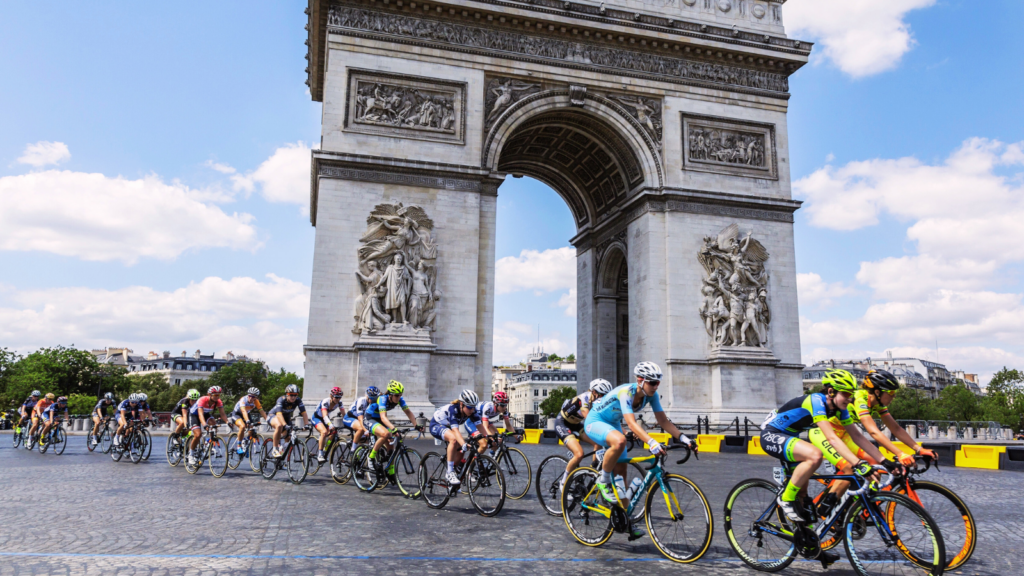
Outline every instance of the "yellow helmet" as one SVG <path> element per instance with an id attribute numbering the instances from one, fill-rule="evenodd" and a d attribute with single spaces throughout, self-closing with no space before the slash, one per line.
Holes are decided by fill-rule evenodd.
<path id="1" fill-rule="evenodd" d="M 47 393 L 45 396 L 46 399 L 51 401 L 55 399 L 55 395 L 52 393 Z"/>
<path id="2" fill-rule="evenodd" d="M 858 387 L 856 379 L 849 371 L 841 369 L 831 369 L 826 371 L 825 375 L 822 379 L 823 386 L 829 386 L 837 391 L 854 392 Z"/>
<path id="3" fill-rule="evenodd" d="M 386 389 L 388 394 L 398 395 L 402 395 L 404 392 L 404 388 L 403 384 L 395 380 L 391 380 L 388 384 Z"/>

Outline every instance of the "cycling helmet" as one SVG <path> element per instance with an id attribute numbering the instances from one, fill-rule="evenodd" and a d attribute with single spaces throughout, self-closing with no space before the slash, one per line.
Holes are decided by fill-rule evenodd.
<path id="1" fill-rule="evenodd" d="M 139 402 L 144 402 L 148 401 L 148 395 L 144 393 L 140 393 L 137 395 Z"/>
<path id="2" fill-rule="evenodd" d="M 381 391 L 375 386 L 369 386 L 366 390 L 366 394 L 368 398 L 376 398 L 381 395 Z"/>
<path id="3" fill-rule="evenodd" d="M 214 385 L 216 386 L 211 386 L 208 390 L 208 394 L 210 395 L 217 394 L 221 394 L 223 389 L 219 386 Z"/>
<path id="4" fill-rule="evenodd" d="M 114 398 L 114 394 L 111 392 L 109 392 L 105 394 L 104 397 L 106 400 L 113 400 Z"/>
<path id="5" fill-rule="evenodd" d="M 870 370 L 863 381 L 865 388 L 873 390 L 890 391 L 894 391 L 899 389 L 900 385 L 897 379 L 891 372 L 884 370 Z"/>
<path id="6" fill-rule="evenodd" d="M 137 394 L 133 393 L 129 395 L 128 400 L 131 403 L 136 403 L 138 402 L 138 398 Z"/>
<path id="7" fill-rule="evenodd" d="M 52 393 L 47 393 L 45 397 L 47 400 L 51 400 L 51 401 L 55 399 L 55 395 Z"/>
<path id="8" fill-rule="evenodd" d="M 499 391 L 493 394 L 492 397 L 493 402 L 497 404 L 509 404 L 509 397 L 505 392 Z"/>
<path id="9" fill-rule="evenodd" d="M 189 399 L 194 400 L 198 400 L 201 394 L 198 390 L 193 388 L 188 391 L 187 396 Z"/>
<path id="10" fill-rule="evenodd" d="M 255 387 L 252 387 L 247 390 L 247 394 L 250 395 L 254 396 L 258 398 L 259 397 L 261 393 L 259 389 Z"/>
<path id="11" fill-rule="evenodd" d="M 460 394 L 459 398 L 462 403 L 467 405 L 474 406 L 478 403 L 479 399 L 477 394 L 473 390 L 465 389 Z"/>
<path id="12" fill-rule="evenodd" d="M 297 394 L 299 393 L 299 389 L 297 385 L 291 384 L 293 385 L 288 385 L 285 390 L 286 394 L 291 393 Z"/>
<path id="13" fill-rule="evenodd" d="M 331 388 L 330 392 L 330 396 L 333 398 L 339 398 L 343 396 L 343 392 L 341 388 L 336 386 L 336 387 Z"/>
<path id="14" fill-rule="evenodd" d="M 41 396 L 41 392 L 38 390 L 33 390 L 31 394 L 30 395 L 31 397 L 35 397 L 37 398 Z"/>
<path id="15" fill-rule="evenodd" d="M 56 401 L 59 404 L 66 404 L 68 400 L 67 397 L 61 396 L 62 397 L 58 397 Z"/>
<path id="16" fill-rule="evenodd" d="M 659 366 L 652 362 L 643 361 L 637 364 L 633 374 L 646 380 L 659 381 L 662 379 L 663 374 Z"/>
<path id="17" fill-rule="evenodd" d="M 822 379 L 822 384 L 827 387 L 830 387 L 837 391 L 850 392 L 854 392 L 858 387 L 856 379 L 849 371 L 841 369 L 830 369 L 825 372 L 825 376 Z"/>
<path id="18" fill-rule="evenodd" d="M 387 386 L 387 390 L 388 394 L 398 395 L 402 395 L 404 392 L 404 388 L 403 384 L 395 380 L 391 380 Z"/>
<path id="19" fill-rule="evenodd" d="M 610 382 L 604 379 L 599 378 L 591 381 L 589 385 L 589 390 L 603 396 L 607 394 L 612 390 L 613 386 Z"/>

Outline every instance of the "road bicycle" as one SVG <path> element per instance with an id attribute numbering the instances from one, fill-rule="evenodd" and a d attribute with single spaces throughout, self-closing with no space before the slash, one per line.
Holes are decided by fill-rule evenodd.
<path id="1" fill-rule="evenodd" d="M 814 524 L 801 525 L 792 521 L 783 513 L 776 500 L 791 476 L 795 463 L 774 469 L 774 483 L 758 478 L 743 480 L 730 491 L 725 504 L 725 527 L 730 545 L 744 563 L 758 571 L 777 572 L 789 566 L 799 555 L 809 559 L 819 559 L 825 543 L 836 533 L 843 541 L 847 557 L 858 575 L 916 574 L 941 576 L 945 568 L 945 549 L 939 527 L 923 508 L 906 496 L 884 489 L 895 480 L 891 473 L 881 485 L 862 475 L 814 475 L 811 481 L 850 481 L 852 487 L 826 518 Z M 884 467 L 874 466 L 871 473 L 886 472 Z"/>
<path id="2" fill-rule="evenodd" d="M 429 451 L 423 458 L 417 470 L 418 482 L 421 493 L 428 507 L 436 509 L 442 508 L 462 490 L 467 493 L 474 508 L 482 515 L 488 517 L 494 516 L 500 512 L 505 502 L 506 492 L 504 476 L 497 462 L 488 455 L 480 453 L 476 442 L 471 440 L 465 443 L 461 463 L 456 466 L 456 474 L 460 480 L 460 484 L 450 484 L 447 479 L 447 461 L 445 455 Z"/>
<path id="3" fill-rule="evenodd" d="M 538 500 L 548 515 L 562 516 L 561 501 L 562 481 L 565 475 L 567 465 L 572 456 L 572 451 L 567 451 L 565 456 L 559 455 L 552 455 L 543 460 L 537 470 L 535 486 L 535 490 Z M 627 474 L 624 480 L 626 486 L 630 486 L 634 479 L 642 479 L 646 474 L 639 464 L 629 463 L 627 467 Z M 591 456 L 593 469 L 600 469 L 603 456 L 604 449 L 586 451 L 581 462 Z M 631 517 L 634 521 L 642 518 L 645 503 L 641 502 Z M 633 449 L 638 445 L 633 433 L 629 432 L 626 434 L 629 444 L 628 449 Z"/>
<path id="4" fill-rule="evenodd" d="M 359 445 L 352 452 L 350 463 L 352 478 L 357 487 L 364 492 L 372 492 L 394 482 L 405 497 L 414 499 L 420 497 L 420 486 L 416 475 L 421 462 L 421 454 L 414 449 L 406 447 L 404 443 L 404 436 L 418 428 L 396 428 L 392 433 L 393 439 L 390 445 L 386 443 L 378 452 L 376 460 L 370 459 L 371 445 Z"/>
<path id="5" fill-rule="evenodd" d="M 261 422 L 257 418 L 250 417 L 249 421 L 244 430 L 241 444 L 239 444 L 237 433 L 231 432 L 228 439 L 227 448 L 228 468 L 237 469 L 244 459 L 248 459 L 251 469 L 256 473 L 260 473 L 260 453 L 262 446 L 263 438 L 257 430 Z M 240 455 L 238 451 L 240 445 L 243 451 Z"/>
<path id="6" fill-rule="evenodd" d="M 111 457 L 115 462 L 121 460 L 123 456 L 127 453 L 131 462 L 136 464 L 144 458 L 150 449 L 151 439 L 144 430 L 145 421 L 141 420 L 134 420 L 129 420 L 122 435 L 120 444 L 114 444 L 109 453 Z"/>
<path id="7" fill-rule="evenodd" d="M 644 505 L 643 517 L 649 536 L 661 553 L 674 562 L 690 563 L 700 559 L 710 547 L 714 529 L 713 517 L 707 499 L 699 487 L 691 480 L 679 474 L 665 472 L 664 465 L 670 451 L 685 450 L 687 455 L 675 464 L 684 464 L 693 453 L 687 445 L 665 446 L 661 454 L 631 458 L 630 463 L 650 462 L 641 485 L 631 493 L 627 490 L 617 505 L 606 502 L 596 486 L 599 475 L 597 470 L 587 467 L 576 468 L 568 477 L 561 498 L 562 517 L 569 531 L 581 543 L 588 546 L 600 546 L 609 540 L 614 532 L 629 533 L 633 527 L 633 512 L 643 501 Z M 640 537 L 631 535 L 630 541 Z"/>
<path id="8" fill-rule="evenodd" d="M 512 433 L 502 432 L 489 436 L 494 446 L 493 457 L 500 467 L 505 479 L 508 499 L 519 500 L 527 494 L 532 484 L 532 471 L 530 463 L 525 454 L 517 448 L 508 446 L 508 437 L 513 436 L 521 439 L 524 430 L 516 430 Z"/>
<path id="9" fill-rule="evenodd" d="M 47 433 L 45 437 L 41 438 L 39 442 L 38 447 L 40 454 L 44 454 L 51 445 L 53 448 L 54 454 L 61 455 L 65 450 L 67 442 L 67 437 L 63 428 L 64 420 L 56 420 Z"/>
<path id="10" fill-rule="evenodd" d="M 309 475 L 315 475 L 325 463 L 334 461 L 330 455 L 337 445 L 343 444 L 342 449 L 346 458 L 348 454 L 347 445 L 351 440 L 351 432 L 348 430 L 348 441 L 339 438 L 343 429 L 339 428 L 335 428 L 332 432 L 328 432 L 327 438 L 324 444 L 324 450 L 326 458 L 324 463 L 320 462 L 317 457 L 319 449 L 319 438 L 313 436 L 314 427 L 310 427 L 305 443 L 309 461 Z M 347 482 L 347 477 L 344 482 L 338 482 L 343 483 Z"/>
<path id="11" fill-rule="evenodd" d="M 181 461 L 192 436 L 191 428 L 184 432 L 172 432 L 168 437 L 165 449 L 168 464 L 175 468 Z"/>
<path id="12" fill-rule="evenodd" d="M 939 527 L 946 553 L 946 571 L 956 570 L 965 564 L 971 557 L 977 544 L 977 528 L 972 514 L 964 501 L 954 492 L 942 484 L 915 478 L 928 471 L 933 464 L 938 471 L 938 463 L 927 457 L 916 455 L 914 466 L 906 469 L 907 474 L 898 474 L 886 489 L 908 497 L 927 511 Z M 811 496 L 816 508 L 828 490 L 836 481 L 820 479 L 808 484 L 814 493 L 819 487 L 822 491 Z M 834 530 L 822 537 L 821 548 L 827 550 L 839 545 L 842 536 Z M 819 516 L 817 522 L 826 520 Z"/>
<path id="13" fill-rule="evenodd" d="M 218 435 L 219 421 L 215 420 L 207 423 L 200 438 L 199 444 L 194 450 L 188 450 L 185 459 L 185 469 L 191 474 L 196 474 L 203 464 L 208 462 L 211 473 L 214 477 L 222 477 L 227 469 L 227 443 Z M 191 443 L 192 430 L 185 440 Z"/>
<path id="14" fill-rule="evenodd" d="M 28 432 L 31 425 L 29 419 L 22 423 L 20 415 L 16 415 L 18 419 L 15 423 L 12 439 L 13 447 L 18 448 L 22 442 L 27 442 L 28 438 Z"/>
<path id="15" fill-rule="evenodd" d="M 285 445 L 281 450 L 280 456 L 273 456 L 273 438 L 266 438 L 261 446 L 260 457 L 260 471 L 264 479 L 271 480 L 281 468 L 285 468 L 292 483 L 301 484 L 304 480 L 308 472 L 308 459 L 305 446 L 299 437 L 299 433 L 308 429 L 307 427 L 298 427 L 287 425 L 284 430 L 282 440 Z"/>
<path id="16" fill-rule="evenodd" d="M 327 459 L 330 466 L 332 479 L 337 483 L 342 485 L 348 483 L 352 476 L 352 452 L 356 449 L 367 446 L 370 441 L 376 439 L 371 437 L 365 433 L 360 440 L 359 444 L 353 448 L 352 442 L 339 441 L 335 442 L 327 452 Z M 350 431 L 350 438 L 353 437 Z"/>
<path id="17" fill-rule="evenodd" d="M 112 445 L 113 433 L 110 428 L 110 423 L 111 417 L 107 416 L 101 420 L 98 435 L 94 435 L 93 431 L 96 427 L 90 426 L 89 431 L 86 436 L 86 442 L 88 451 L 93 452 L 98 446 L 102 453 L 109 453 Z M 94 444 L 94 438 L 98 438 L 99 442 Z"/>

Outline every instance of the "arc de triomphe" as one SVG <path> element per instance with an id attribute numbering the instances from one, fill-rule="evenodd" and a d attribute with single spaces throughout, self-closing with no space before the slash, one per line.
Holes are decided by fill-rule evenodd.
<path id="1" fill-rule="evenodd" d="M 653 360 L 663 367 L 662 402 L 674 417 L 706 413 L 716 420 L 763 413 L 802 390 L 792 213 L 800 206 L 791 199 L 787 129 L 788 77 L 807 62 L 812 45 L 785 37 L 781 0 L 612 0 L 600 2 L 549 0 L 310 0 L 308 8 L 308 85 L 313 99 L 323 103 L 321 146 L 312 155 L 310 214 L 316 233 L 308 339 L 305 349 L 306 396 L 313 399 L 337 384 L 350 399 L 365 386 L 400 379 L 415 412 L 450 401 L 462 387 L 488 393 L 492 360 L 496 198 L 505 176 L 529 175 L 548 184 L 565 200 L 576 222 L 578 326 L 577 353 L 580 387 L 596 377 L 624 383 L 636 361 Z"/>

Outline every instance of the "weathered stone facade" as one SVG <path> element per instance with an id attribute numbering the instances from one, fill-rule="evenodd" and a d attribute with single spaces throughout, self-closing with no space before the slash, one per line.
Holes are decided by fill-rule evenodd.
<path id="1" fill-rule="evenodd" d="M 807 62 L 811 45 L 785 37 L 779 0 L 616 0 L 602 4 L 547 0 L 343 1 L 309 1 L 309 84 L 312 97 L 324 104 L 321 148 L 313 152 L 310 215 L 317 228 L 306 361 L 306 395 L 313 398 L 336 384 L 354 396 L 356 389 L 397 379 L 405 383 L 415 412 L 449 401 L 462 387 L 484 392 L 490 377 L 494 292 L 494 228 L 497 190 L 506 174 L 527 174 L 548 184 L 565 199 L 576 221 L 579 386 L 597 377 L 623 382 L 640 359 L 656 361 L 666 373 L 663 404 L 676 417 L 697 413 L 721 420 L 759 413 L 800 392 L 801 372 L 793 242 L 793 213 L 800 205 L 791 199 L 786 115 L 790 75 Z M 726 342 L 706 327 L 701 293 L 710 275 L 696 258 L 707 240 L 733 225 L 771 257 L 751 263 L 757 278 L 740 277 L 746 290 L 735 330 Z M 396 258 L 383 239 L 388 233 L 417 240 L 386 207 L 415 207 L 429 222 L 430 257 Z M 366 290 L 370 283 L 387 289 L 384 266 L 392 267 L 393 305 L 405 298 L 419 307 L 413 321 L 394 323 L 407 313 Z M 394 231 L 368 232 L 368 216 L 383 211 Z M 379 243 L 361 254 L 381 258 L 373 267 L 359 259 L 366 237 Z M 733 285 L 724 283 L 714 289 L 725 295 Z"/>

